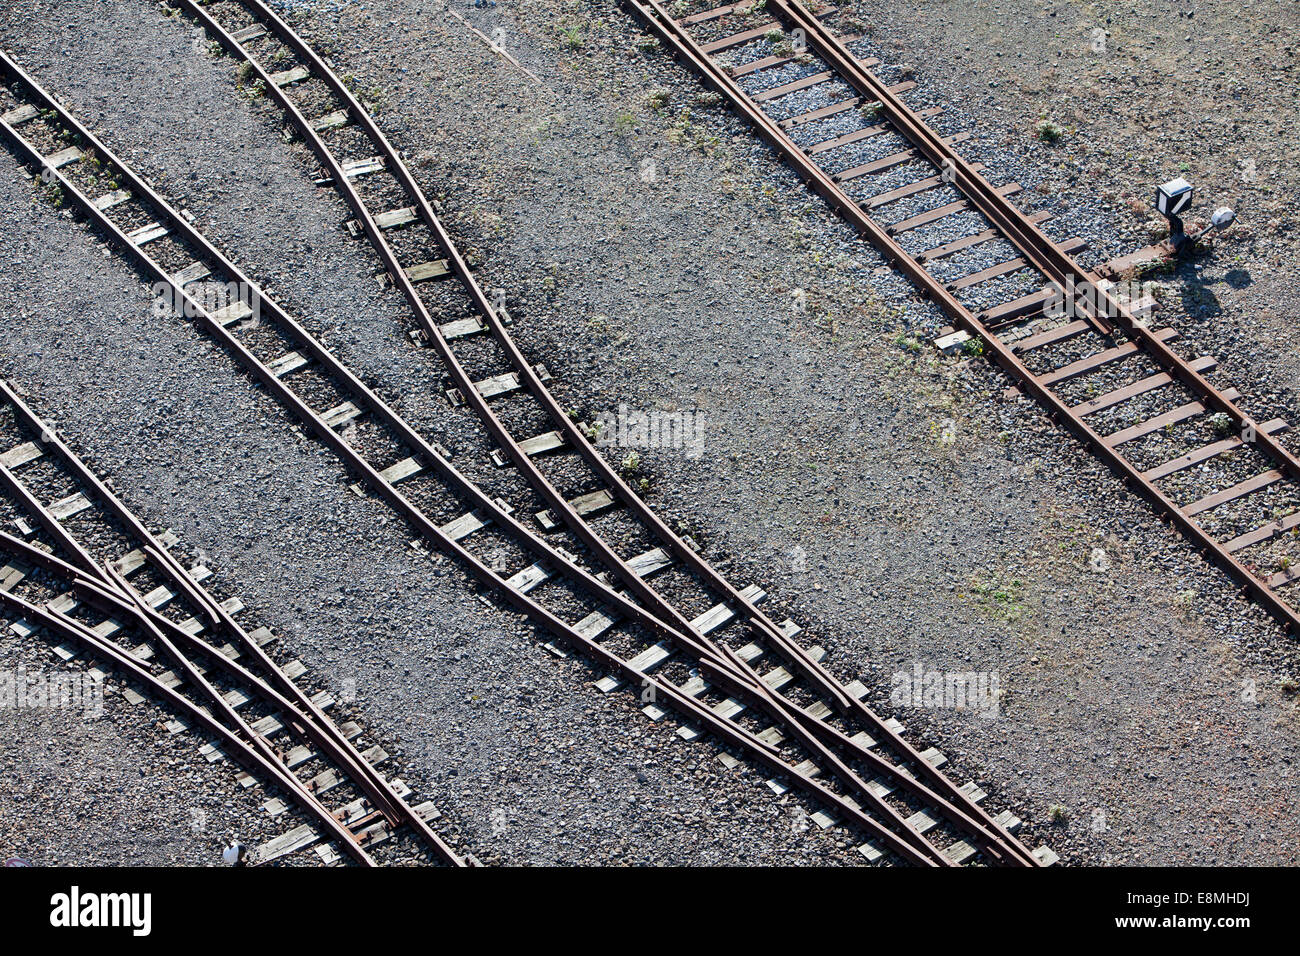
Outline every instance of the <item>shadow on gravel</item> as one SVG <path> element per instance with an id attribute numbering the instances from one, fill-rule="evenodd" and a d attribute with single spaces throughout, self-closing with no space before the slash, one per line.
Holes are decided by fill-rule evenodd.
<path id="1" fill-rule="evenodd" d="M 1182 307 L 1186 314 L 1197 319 L 1205 319 L 1221 315 L 1224 311 L 1212 287 L 1225 285 L 1235 290 L 1243 289 L 1253 284 L 1253 278 L 1248 270 L 1234 269 L 1214 278 L 1207 278 L 1198 271 L 1198 265 L 1208 265 L 1214 262 L 1213 253 L 1198 253 L 1189 259 L 1182 261 L 1168 277 L 1177 283 Z"/>

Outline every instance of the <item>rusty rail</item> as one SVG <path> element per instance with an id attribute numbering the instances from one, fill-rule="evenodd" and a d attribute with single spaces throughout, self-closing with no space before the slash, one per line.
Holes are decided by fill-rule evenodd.
<path id="1" fill-rule="evenodd" d="M 696 656 L 703 671 L 720 687 L 747 698 L 776 721 L 852 793 L 891 821 L 887 825 L 824 783 L 795 770 L 772 745 L 745 728 L 722 717 L 672 683 L 639 670 L 559 618 L 519 589 L 503 585 L 501 578 L 418 509 L 218 321 L 62 172 L 45 165 L 43 156 L 5 122 L 0 128 L 30 163 L 45 168 L 88 218 L 97 223 L 151 279 L 169 285 L 188 313 L 269 391 L 435 547 L 463 561 L 475 578 L 496 590 L 505 602 L 561 639 L 628 679 L 655 689 L 657 699 L 773 770 L 829 806 L 903 858 L 920 864 L 943 865 L 949 862 L 816 736 L 796 716 L 796 707 L 765 687 L 747 681 L 743 662 L 726 653 L 720 664 L 688 635 L 677 632 L 540 541 L 468 481 L 263 292 L 256 293 L 264 310 L 292 335 L 293 340 L 348 387 L 367 409 L 392 427 L 414 451 L 530 551 L 557 568 L 617 614 L 661 634 Z M 257 287 L 100 141 L 74 119 L 10 59 L 0 53 L 0 65 L 20 79 L 116 171 L 121 181 L 230 276 Z M 860 759 L 933 807 L 970 835 L 993 862 L 1016 860 L 997 835 L 906 772 L 868 750 Z"/>
<path id="2" fill-rule="evenodd" d="M 879 224 L 721 69 L 657 0 L 624 0 L 668 47 L 725 99 L 840 217 L 851 224 L 955 324 L 982 342 L 985 351 L 1023 391 L 1034 397 L 1056 422 L 1063 424 L 1130 487 L 1147 499 L 1162 520 L 1170 523 L 1227 571 L 1292 634 L 1300 633 L 1300 614 L 1232 555 L 1226 546 L 1200 526 L 1154 483 L 1033 374 L 1014 351 L 900 245 L 888 228 Z M 810 50 L 862 96 L 879 103 L 883 118 L 935 166 L 952 170 L 953 185 L 1032 265 L 1063 290 L 1085 281 L 1102 297 L 1096 308 L 1082 298 L 1072 303 L 1097 331 L 1109 337 L 1116 331 L 1111 320 L 1168 374 L 1189 389 L 1206 407 L 1226 414 L 1287 476 L 1300 481 L 1300 461 L 1256 421 L 1173 350 L 1108 291 L 1097 287 L 1097 277 L 1083 268 L 945 142 L 899 96 L 873 75 L 824 24 L 793 0 L 768 0 L 766 9 L 790 28 L 803 30 Z"/>
<path id="3" fill-rule="evenodd" d="M 205 618 L 205 627 L 253 660 L 267 680 L 221 653 L 212 641 L 201 639 L 143 603 L 115 564 L 100 565 L 8 466 L 0 463 L 0 483 L 33 517 L 71 562 L 52 556 L 0 531 L 0 543 L 22 560 L 73 580 L 72 591 L 106 615 L 134 617 L 189 676 L 195 674 L 189 654 L 201 654 L 217 668 L 284 714 L 297 735 L 317 748 L 323 757 L 348 776 L 394 826 L 406 824 L 444 861 L 462 867 L 465 862 L 391 788 L 319 706 L 282 670 L 222 605 L 213 599 L 194 577 L 40 417 L 35 414 L 8 383 L 0 380 L 0 395 L 8 402 L 20 427 L 38 436 L 43 453 L 56 455 L 60 466 L 137 544 L 155 570 Z M 252 734 L 245 724 L 202 677 L 194 682 L 227 718 L 238 734 Z M 263 755 L 276 759 L 261 740 L 257 745 Z M 316 816 L 320 805 L 314 801 L 308 809 Z M 68 634 L 80 643 L 85 644 L 83 635 Z"/>
<path id="4" fill-rule="evenodd" d="M 261 0 L 240 1 L 308 66 L 312 76 L 322 80 L 374 144 L 386 168 L 412 200 L 418 215 L 443 251 L 450 268 L 468 292 L 478 314 L 502 350 L 509 365 L 567 443 L 668 552 L 703 579 L 774 649 L 821 691 L 841 714 L 852 714 L 905 759 L 935 791 L 944 794 L 935 804 L 946 819 L 990 845 L 993 855 L 1033 863 L 1032 854 L 998 826 L 991 816 L 921 757 L 920 753 L 827 671 L 662 521 L 613 469 L 561 407 L 519 349 L 403 160 L 370 116 L 324 60 Z M 880 758 L 798 707 L 781 706 L 764 687 L 751 667 L 697 632 L 685 618 L 629 566 L 549 482 L 474 387 L 472 380 L 425 306 L 397 256 L 323 137 L 247 46 L 194 0 L 180 0 L 183 7 L 209 30 L 227 50 L 246 63 L 271 97 L 284 109 L 321 162 L 381 258 L 394 285 L 401 290 L 426 337 L 484 427 L 542 499 L 632 595 L 671 630 L 688 635 L 696 652 L 766 699 L 768 708 L 779 707 L 782 718 L 802 724 L 831 762 L 837 762 L 825 745 L 843 749 L 873 766 Z"/>
<path id="5" fill-rule="evenodd" d="M 0 589 L 0 606 L 80 645 L 88 651 L 109 661 L 123 674 L 136 681 L 161 702 L 216 736 L 223 743 L 223 749 L 250 772 L 277 786 L 361 865 L 374 866 L 374 861 L 351 832 L 281 762 L 271 745 L 245 722 L 203 676 L 191 659 L 177 648 L 152 614 L 145 614 L 137 601 L 96 579 L 86 576 L 78 569 L 15 537 L 0 531 L 0 546 L 17 560 L 70 577 L 74 592 L 108 613 L 134 621 L 203 692 L 215 712 L 224 715 L 224 721 L 171 688 L 125 650 L 74 619 Z M 214 647 L 205 649 L 214 662 L 223 657 Z"/>

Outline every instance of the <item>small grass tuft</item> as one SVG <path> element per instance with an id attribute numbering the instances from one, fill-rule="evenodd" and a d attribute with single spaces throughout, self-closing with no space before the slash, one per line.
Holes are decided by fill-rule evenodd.
<path id="1" fill-rule="evenodd" d="M 563 27 L 559 28 L 562 38 L 562 42 L 567 49 L 576 51 L 582 48 L 584 44 L 584 40 L 579 27 L 575 26 L 573 27 Z"/>
<path id="2" fill-rule="evenodd" d="M 1049 119 L 1043 118 L 1035 125 L 1034 130 L 1036 137 L 1041 141 L 1048 144 L 1056 144 L 1064 137 L 1064 130 L 1057 124 Z"/>
<path id="3" fill-rule="evenodd" d="M 901 349 L 911 354 L 918 354 L 923 351 L 924 345 L 922 341 L 910 333 L 900 333 L 894 340 L 894 344 Z"/>

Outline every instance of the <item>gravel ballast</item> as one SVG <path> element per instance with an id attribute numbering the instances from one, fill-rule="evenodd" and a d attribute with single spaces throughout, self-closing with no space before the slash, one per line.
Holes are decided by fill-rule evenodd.
<path id="1" fill-rule="evenodd" d="M 661 53 L 637 48 L 645 35 L 628 15 L 607 4 L 547 4 L 460 11 L 540 78 L 539 88 L 455 23 L 395 1 L 304 9 L 303 31 L 331 45 L 341 68 L 386 91 L 385 128 L 412 153 L 425 188 L 443 196 L 458 238 L 485 251 L 485 273 L 516 300 L 517 338 L 557 375 L 557 391 L 586 417 L 618 407 L 701 410 L 708 430 L 703 458 L 660 452 L 645 455 L 655 506 L 693 526 L 740 583 L 757 579 L 824 644 L 842 677 L 864 674 L 885 710 L 893 675 L 913 668 L 997 674 L 1004 694 L 999 720 L 932 708 L 897 710 L 904 723 L 931 738 L 1038 828 L 1035 834 L 1082 862 L 1287 862 L 1294 858 L 1289 757 L 1294 701 L 1278 685 L 1297 667 L 1290 644 L 1206 564 L 1025 401 L 1001 402 L 1005 381 L 978 361 L 930 356 L 925 334 L 943 324 L 884 263 L 837 223 L 743 126 L 700 99 L 700 84 Z M 976 59 L 949 86 L 918 70 L 913 106 L 945 105 L 942 132 L 974 131 L 964 153 L 989 164 L 994 182 L 1022 182 L 1024 209 L 1054 197 L 1052 236 L 1087 238 L 1097 261 L 1149 242 L 1144 225 L 1123 229 L 1105 208 L 1049 179 L 1058 156 L 995 106 L 964 102 L 982 64 Z M 908 33 L 884 38 L 886 66 L 921 60 L 896 46 Z M 898 219 L 950 199 L 936 196 L 899 203 Z M 923 352 L 899 344 L 908 328 L 918 329 Z M 989 19 L 988 33 L 1020 21 L 1008 13 Z M 971 289 L 972 304 L 1015 292 Z"/>
<path id="2" fill-rule="evenodd" d="M 411 550 L 408 532 L 378 502 L 354 496 L 344 473 L 322 447 L 297 435 L 283 413 L 239 375 L 221 353 L 187 325 L 154 316 L 147 287 L 96 239 L 32 195 L 30 179 L 5 159 L 3 194 L 7 285 L 17 307 L 2 342 L 7 374 L 23 384 L 32 401 L 149 522 L 171 527 L 237 587 L 252 616 L 272 626 L 337 697 L 346 694 L 418 791 L 437 802 L 459 846 L 486 862 L 647 863 L 797 862 L 853 858 L 843 831 L 805 833 L 803 808 L 793 799 L 746 802 L 762 780 L 747 771 L 726 774 L 706 746 L 678 742 L 674 726 L 648 723 L 629 696 L 597 694 L 589 685 L 602 674 L 544 652 L 535 628 L 484 604 L 450 563 Z M 401 364 L 402 317 L 374 280 L 367 248 L 342 239 L 346 210 L 331 193 L 316 191 L 298 155 L 280 141 L 278 116 L 252 113 L 234 85 L 233 64 L 193 53 L 189 29 L 146 4 L 84 4 L 86 43 L 75 48 L 88 62 L 37 53 L 44 42 L 63 49 L 69 7 L 45 37 L 24 16 L 5 28 L 4 43 L 118 149 L 195 214 L 198 222 L 269 285 L 356 369 L 389 375 L 385 390 L 409 397 L 408 413 L 454 446 L 465 424 L 437 404 L 424 361 Z M 205 150 L 167 136 L 178 115 L 203 117 Z M 322 244 L 319 257 L 286 255 L 285 230 Z M 145 95 L 121 125 L 121 90 Z M 156 84 L 168 64 L 203 75 Z M 268 142 L 275 158 L 240 146 Z M 87 354 L 116 356 L 111 363 L 86 363 Z M 166 176 L 160 155 L 181 171 Z"/>
<path id="3" fill-rule="evenodd" d="M 379 118 L 431 195 L 442 196 L 455 237 L 483 254 L 485 279 L 507 290 L 520 343 L 556 375 L 556 392 L 586 417 L 617 408 L 700 411 L 707 431 L 702 458 L 673 449 L 643 453 L 652 504 L 686 524 L 737 584 L 757 580 L 828 650 L 832 670 L 872 685 L 874 703 L 953 758 L 958 780 L 972 776 L 1072 862 L 1294 863 L 1294 701 L 1278 685 L 1298 669 L 1291 643 L 1026 400 L 1001 401 L 1005 381 L 980 360 L 936 358 L 926 336 L 943 321 L 731 117 L 701 99 L 698 82 L 663 53 L 637 47 L 645 32 L 612 3 L 545 3 L 460 10 L 542 80 L 539 88 L 456 21 L 413 0 L 295 4 L 303 31 L 374 96 Z M 795 833 L 780 803 L 617 700 L 593 694 L 581 667 L 544 656 L 530 627 L 477 603 L 457 572 L 412 554 L 377 503 L 352 497 L 337 466 L 189 330 L 152 323 L 140 283 L 49 207 L 35 206 L 9 161 L 1 172 L 6 277 L 18 309 L 0 342 L 6 367 L 149 515 L 211 551 L 316 670 L 356 680 L 361 710 L 407 748 L 401 758 L 484 858 L 529 861 L 846 861 L 838 831 Z M 2 42 L 301 314 L 352 364 L 410 403 L 401 409 L 471 445 L 465 423 L 430 402 L 432 366 L 400 350 L 402 310 L 342 234 L 343 207 L 305 184 L 297 149 L 274 140 L 275 112 L 234 92 L 231 66 L 190 50 L 189 26 L 145 4 L 84 2 L 0 20 Z M 1077 174 L 1032 134 L 998 67 L 976 57 L 958 70 L 918 69 L 913 105 L 945 105 L 940 130 L 976 132 L 962 152 L 1030 188 L 1021 207 L 1051 202 L 1055 237 L 1084 236 L 1101 259 L 1148 241 L 1116 215 L 1130 167 Z M 1173 277 L 1174 301 L 1190 302 L 1201 347 L 1233 361 L 1225 379 L 1285 415 L 1292 407 L 1290 339 L 1255 316 L 1296 277 L 1285 234 L 1274 247 L 1226 246 L 1200 273 Z M 860 48 L 892 64 L 925 61 L 917 36 L 940 45 L 932 63 L 955 63 L 958 48 L 1013 23 L 1046 71 L 1066 20 L 1008 1 L 993 9 L 907 22 L 858 6 L 879 27 Z M 919 664 L 925 670 L 998 675 L 999 716 L 891 704 L 890 685 Z M 1131 153 L 1165 155 L 1171 146 L 1137 130 Z M 174 135 L 178 116 L 202 117 L 198 135 Z M 1044 103 L 1067 93 L 1068 76 L 1043 88 Z M 1195 305 L 1212 283 L 1218 312 Z M 79 358 L 89 349 L 112 360 L 88 366 Z M 929 208 L 914 196 L 898 218 Z M 1238 290 L 1234 269 L 1257 279 Z"/>

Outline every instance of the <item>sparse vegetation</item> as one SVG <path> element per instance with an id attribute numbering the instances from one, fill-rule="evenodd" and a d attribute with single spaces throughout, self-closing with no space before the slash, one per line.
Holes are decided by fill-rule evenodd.
<path id="1" fill-rule="evenodd" d="M 894 339 L 894 344 L 901 349 L 911 354 L 918 354 L 923 351 L 924 344 L 916 337 L 912 333 L 905 332 L 900 334 Z"/>
<path id="2" fill-rule="evenodd" d="M 669 91 L 661 88 L 653 91 L 647 96 L 646 103 L 649 108 L 656 111 L 661 111 L 668 105 L 671 95 Z"/>
<path id="3" fill-rule="evenodd" d="M 1056 144 L 1064 137 L 1064 130 L 1056 123 L 1044 117 L 1038 121 L 1034 128 L 1035 135 L 1041 141 L 1048 144 Z"/>
<path id="4" fill-rule="evenodd" d="M 703 129 L 697 128 L 692 124 L 690 110 L 684 108 L 679 115 L 678 119 L 673 128 L 667 131 L 666 135 L 669 141 L 675 145 L 685 145 L 696 149 L 706 155 L 711 155 L 720 143 L 718 136 Z"/>
<path id="5" fill-rule="evenodd" d="M 48 184 L 44 184 L 44 188 L 39 193 L 45 200 L 56 208 L 60 208 L 64 205 L 65 199 L 65 194 L 61 183 L 53 182 Z M 38 185 L 42 182 L 38 176 Z"/>
<path id="6" fill-rule="evenodd" d="M 971 580 L 970 589 L 972 599 L 990 616 L 996 619 L 1008 622 L 1020 620 L 1027 612 L 1022 602 L 1023 581 L 1017 578 L 1003 581 L 990 577 L 977 576 Z"/>
<path id="7" fill-rule="evenodd" d="M 562 43 L 567 49 L 575 51 L 580 49 L 584 46 L 584 41 L 579 27 L 574 26 L 572 27 L 560 27 L 559 31 L 562 37 Z"/>
<path id="8" fill-rule="evenodd" d="M 1056 825 L 1062 825 L 1068 820 L 1068 811 L 1062 804 L 1052 804 L 1048 809 L 1048 815 L 1051 822 Z"/>

